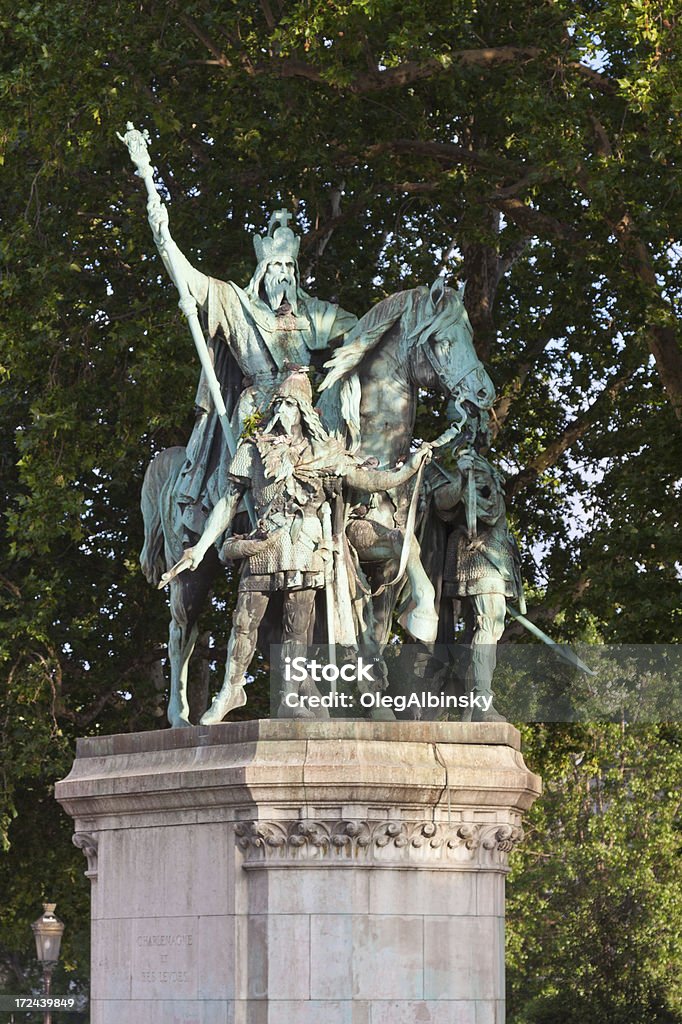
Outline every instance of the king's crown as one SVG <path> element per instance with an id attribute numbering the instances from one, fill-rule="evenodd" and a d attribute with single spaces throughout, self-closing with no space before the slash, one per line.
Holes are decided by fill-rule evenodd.
<path id="1" fill-rule="evenodd" d="M 257 262 L 279 260 L 296 262 L 300 246 L 300 240 L 288 226 L 288 221 L 292 219 L 291 215 L 287 210 L 283 209 L 272 214 L 268 228 L 268 234 L 263 237 L 255 235 L 253 239 Z"/>

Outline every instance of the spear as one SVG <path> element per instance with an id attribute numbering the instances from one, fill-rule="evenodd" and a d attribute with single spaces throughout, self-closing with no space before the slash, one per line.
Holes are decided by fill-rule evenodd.
<path id="1" fill-rule="evenodd" d="M 197 302 L 191 294 L 182 269 L 178 266 L 175 247 L 167 223 L 163 223 L 160 228 L 161 242 L 160 252 L 165 258 L 173 281 L 177 288 L 180 298 L 178 305 L 186 318 L 220 423 L 230 456 L 235 454 L 237 443 L 228 417 L 219 382 L 215 373 L 198 315 Z M 117 137 L 127 146 L 130 157 L 136 168 L 136 175 L 142 178 L 147 190 L 149 212 L 162 209 L 163 205 L 154 180 L 154 169 L 151 164 L 148 149 L 150 138 L 148 130 L 138 131 L 129 120 L 124 136 L 117 132 Z M 252 526 L 257 526 L 251 495 L 246 494 L 244 501 Z"/>

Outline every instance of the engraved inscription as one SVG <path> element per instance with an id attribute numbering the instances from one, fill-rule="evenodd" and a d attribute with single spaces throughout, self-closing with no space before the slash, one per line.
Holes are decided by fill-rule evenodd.
<path id="1" fill-rule="evenodd" d="M 191 946 L 193 943 L 193 935 L 191 934 L 160 934 L 138 935 L 137 940 L 137 946 Z"/>
<path id="2" fill-rule="evenodd" d="M 192 927 L 196 923 L 194 919 L 169 919 L 158 918 L 137 921 L 133 940 L 133 997 L 152 999 L 156 998 L 173 999 L 190 999 L 196 996 L 197 979 L 196 974 L 196 961 L 198 937 Z"/>
<path id="3" fill-rule="evenodd" d="M 188 971 L 166 970 L 159 970 L 145 969 L 140 972 L 140 977 L 143 982 L 180 983 L 190 984 L 190 975 Z"/>

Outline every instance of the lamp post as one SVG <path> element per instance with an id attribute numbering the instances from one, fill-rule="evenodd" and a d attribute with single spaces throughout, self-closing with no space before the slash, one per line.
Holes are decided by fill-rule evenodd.
<path id="1" fill-rule="evenodd" d="M 56 903 L 43 903 L 43 914 L 31 925 L 35 938 L 37 957 L 43 968 L 44 994 L 48 998 L 51 993 L 52 972 L 58 961 L 61 941 L 65 926 L 54 914 Z M 52 1017 L 51 1010 L 47 1008 L 44 1015 L 44 1024 L 52 1024 Z"/>

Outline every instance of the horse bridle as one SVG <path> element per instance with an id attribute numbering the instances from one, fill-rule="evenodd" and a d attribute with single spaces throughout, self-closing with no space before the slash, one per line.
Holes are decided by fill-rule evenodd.
<path id="1" fill-rule="evenodd" d="M 476 358 L 474 362 L 460 373 L 460 376 L 454 381 L 445 371 L 442 364 L 437 357 L 430 342 L 430 337 L 419 343 L 419 347 L 427 359 L 431 367 L 443 386 L 446 393 L 448 393 L 454 398 L 461 383 L 468 375 L 479 368 L 484 369 L 483 364 Z"/>

